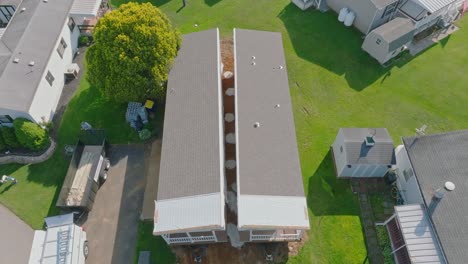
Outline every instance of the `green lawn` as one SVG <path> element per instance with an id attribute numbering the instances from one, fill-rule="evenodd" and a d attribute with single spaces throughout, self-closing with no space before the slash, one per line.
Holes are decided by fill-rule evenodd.
<path id="1" fill-rule="evenodd" d="M 339 127 L 387 127 L 397 144 L 401 135 L 413 135 L 416 127 L 427 124 L 429 133 L 459 129 L 468 127 L 468 95 L 466 91 L 468 52 L 465 45 L 468 41 L 467 20 L 460 22 L 461 29 L 442 44 L 436 45 L 416 58 L 399 60 L 393 67 L 383 68 L 360 49 L 362 38 L 358 31 L 343 26 L 331 12 L 323 14 L 316 11 L 302 12 L 287 0 L 187 0 L 187 7 L 180 9 L 182 0 L 156 0 L 152 2 L 165 11 L 183 33 L 219 27 L 222 37 L 231 37 L 233 27 L 277 31 L 282 32 L 287 62 L 304 183 L 308 199 L 311 228 L 308 241 L 298 256 L 289 259 L 289 263 L 362 263 L 366 256 L 366 252 L 357 202 L 346 181 L 338 181 L 333 175 L 333 166 L 329 152 L 329 146 L 333 141 Z M 123 123 L 125 106 L 110 104 L 100 99 L 99 95 L 83 81 L 80 90 L 69 105 L 59 132 L 59 149 L 52 159 L 42 164 L 29 166 L 9 165 L 0 167 L 0 174 L 7 173 L 19 178 L 20 183 L 12 188 L 0 186 L 0 202 L 8 207 L 35 228 L 41 228 L 44 216 L 55 213 L 54 201 L 69 162 L 62 155 L 62 145 L 74 143 L 80 121 L 86 120 L 96 127 L 107 128 L 112 144 L 136 140 L 136 136 Z M 164 263 L 174 260 L 160 239 L 151 237 L 149 223 L 140 227 L 139 250 L 151 250 L 154 258 Z M 118 5 L 127 1 L 123 0 L 113 0 L 113 4 Z"/>
<path id="2" fill-rule="evenodd" d="M 16 214 L 35 229 L 43 228 L 44 217 L 58 213 L 55 203 L 68 167 L 70 157 L 64 156 L 64 144 L 75 144 L 80 130 L 81 121 L 87 121 L 95 128 L 105 128 L 109 143 L 118 143 L 139 142 L 138 135 L 125 122 L 126 105 L 111 103 L 101 98 L 98 90 L 90 88 L 89 84 L 84 77 L 77 91 L 68 106 L 58 130 L 58 146 L 55 154 L 46 162 L 34 165 L 24 165 L 12 164 L 0 166 L 0 175 L 6 174 L 11 175 L 18 179 L 19 183 L 13 186 L 6 184 L 0 186 L 0 203 L 11 209 Z M 156 122 L 160 124 L 163 116 L 162 111 L 156 115 Z"/>
<path id="3" fill-rule="evenodd" d="M 426 123 L 430 133 L 459 129 L 468 127 L 468 94 L 465 87 L 468 82 L 468 75 L 466 71 L 468 32 L 465 28 L 468 24 L 466 18 L 460 25 L 462 29 L 441 44 L 435 46 L 413 59 L 404 58 L 397 61 L 393 67 L 383 68 L 359 48 L 363 40 L 359 31 L 342 26 L 333 12 L 301 11 L 287 0 L 187 0 L 187 6 L 181 9 L 182 0 L 152 0 L 153 4 L 159 6 L 184 33 L 219 27 L 222 37 L 231 37 L 233 27 L 275 31 L 282 32 L 287 62 L 303 176 L 308 198 L 311 228 L 308 241 L 299 256 L 288 259 L 290 263 L 362 263 L 366 255 L 357 202 L 346 181 L 337 181 L 333 175 L 333 165 L 328 151 L 339 127 L 387 127 L 396 142 L 400 143 L 400 136 L 414 134 L 414 129 Z M 113 0 L 114 5 L 122 4 L 127 0 Z"/>

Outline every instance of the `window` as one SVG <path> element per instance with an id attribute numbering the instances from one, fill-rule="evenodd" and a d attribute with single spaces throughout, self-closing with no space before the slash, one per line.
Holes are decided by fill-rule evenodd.
<path id="1" fill-rule="evenodd" d="M 384 18 L 392 14 L 393 14 L 396 9 L 398 2 L 398 1 L 395 2 L 387 6 L 384 11 L 381 18 Z"/>
<path id="2" fill-rule="evenodd" d="M 5 123 L 12 123 L 13 119 L 12 120 L 11 116 L 7 115 L 0 115 L 0 124 Z"/>
<path id="3" fill-rule="evenodd" d="M 340 146 L 340 151 L 342 154 L 343 150 L 343 146 Z"/>
<path id="4" fill-rule="evenodd" d="M 410 168 L 406 168 L 408 169 L 403 170 L 403 174 L 405 178 L 405 181 L 409 181 L 414 174 L 412 169 Z"/>
<path id="5" fill-rule="evenodd" d="M 74 19 L 70 17 L 68 22 L 68 26 L 70 29 L 70 31 L 73 31 L 76 25 Z"/>
<path id="6" fill-rule="evenodd" d="M 63 58 L 63 56 L 64 52 L 67 47 L 67 45 L 64 39 L 62 37 L 61 40 L 58 47 L 57 46 L 57 51 L 60 57 Z"/>
<path id="7" fill-rule="evenodd" d="M 381 39 L 377 39 L 376 42 L 377 45 L 380 45 L 381 41 Z"/>
<path id="8" fill-rule="evenodd" d="M 46 76 L 45 78 L 47 81 L 51 86 L 53 85 L 53 81 L 55 80 L 54 76 L 52 75 L 50 71 L 48 71 Z"/>

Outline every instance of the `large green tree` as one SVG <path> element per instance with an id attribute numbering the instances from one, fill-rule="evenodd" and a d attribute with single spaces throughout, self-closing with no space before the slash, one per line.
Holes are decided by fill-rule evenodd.
<path id="1" fill-rule="evenodd" d="M 128 3 L 109 13 L 99 20 L 94 32 L 94 43 L 89 49 L 86 55 L 88 66 L 88 80 L 92 86 L 100 90 L 104 97 L 117 102 L 140 101 L 147 97 L 162 98 L 165 91 L 165 83 L 168 77 L 168 73 L 180 46 L 180 34 L 171 23 L 167 16 L 154 6 L 149 3 L 142 4 L 134 3 Z"/>

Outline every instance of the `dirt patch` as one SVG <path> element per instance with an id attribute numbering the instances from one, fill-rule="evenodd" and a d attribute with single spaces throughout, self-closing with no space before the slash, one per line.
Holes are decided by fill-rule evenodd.
<path id="1" fill-rule="evenodd" d="M 304 232 L 300 241 L 288 242 L 288 255 L 290 256 L 294 256 L 298 255 L 301 249 L 308 240 L 309 239 L 308 234 L 307 232 Z"/>
<path id="2" fill-rule="evenodd" d="M 246 244 L 240 249 L 233 248 L 229 243 L 210 244 L 206 249 L 206 254 L 202 259 L 202 263 L 215 264 L 221 263 L 232 264 L 252 264 L 275 263 L 283 263 L 287 261 L 288 255 L 288 243 L 252 243 Z M 197 251 L 196 247 L 186 246 L 181 246 L 173 248 L 179 262 L 177 263 L 186 264 L 192 264 L 196 263 L 194 259 Z M 272 253 L 273 261 L 266 261 L 266 255 L 267 251 Z"/>
<path id="3" fill-rule="evenodd" d="M 222 62 L 224 66 L 224 72 L 229 71 L 233 72 L 234 70 L 234 59 L 233 48 L 234 50 L 233 43 L 233 39 L 231 38 L 226 38 L 221 40 L 221 50 Z"/>

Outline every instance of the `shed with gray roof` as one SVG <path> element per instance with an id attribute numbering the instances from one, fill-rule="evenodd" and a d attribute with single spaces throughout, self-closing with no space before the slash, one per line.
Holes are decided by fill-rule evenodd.
<path id="1" fill-rule="evenodd" d="M 382 64 L 406 50 L 412 41 L 414 36 L 415 27 L 413 22 L 407 18 L 398 17 L 375 29 L 368 34 L 365 39 L 362 46 L 363 50 L 368 53 Z"/>
<path id="2" fill-rule="evenodd" d="M 309 228 L 308 210 L 306 202 L 299 159 L 286 64 L 281 34 L 276 32 L 234 29 L 235 74 L 236 144 L 237 165 L 238 229 L 242 232 L 252 232 L 245 240 L 249 241 L 261 241 L 270 236 L 271 240 L 279 239 L 292 240 L 299 239 L 302 231 Z M 267 235 L 258 233 L 259 228 L 263 232 L 271 230 Z M 289 230 L 289 236 L 281 232 Z"/>
<path id="3" fill-rule="evenodd" d="M 341 128 L 331 148 L 335 164 L 336 172 L 338 177 L 383 177 L 391 167 L 392 165 L 396 164 L 394 148 L 394 144 L 386 128 Z"/>
<path id="4" fill-rule="evenodd" d="M 465 263 L 468 259 L 468 227 L 467 223 L 468 217 L 468 129 L 446 133 L 422 136 L 404 137 L 403 142 L 406 150 L 418 184 L 424 203 L 427 208 L 429 216 L 441 245 L 446 259 L 448 263 Z M 442 199 L 438 199 L 433 196 L 438 188 L 444 188 L 444 182 L 451 181 L 455 186 L 455 190 L 445 194 Z"/>
<path id="5" fill-rule="evenodd" d="M 171 244 L 175 243 L 180 244 L 202 241 L 207 243 L 221 241 L 222 238 L 213 234 L 214 231 L 224 231 L 225 227 L 224 212 L 225 203 L 224 198 L 224 156 L 221 84 L 221 67 L 218 29 L 204 31 L 183 35 L 182 44 L 170 73 L 168 82 L 158 188 L 155 204 L 154 229 L 153 234 L 163 236 L 167 243 Z"/>

